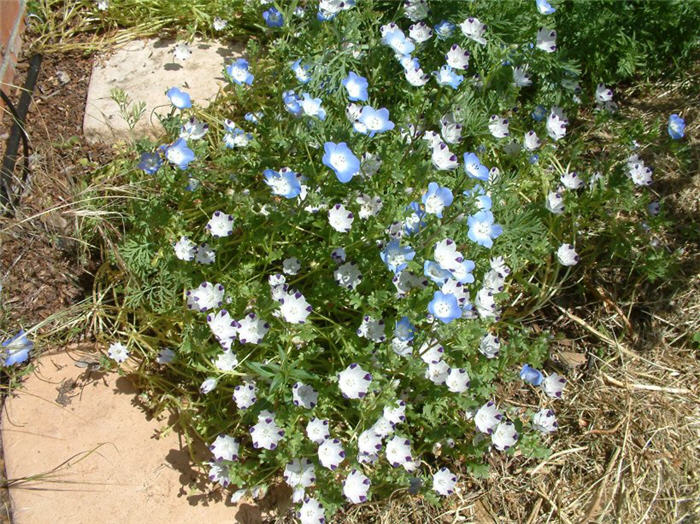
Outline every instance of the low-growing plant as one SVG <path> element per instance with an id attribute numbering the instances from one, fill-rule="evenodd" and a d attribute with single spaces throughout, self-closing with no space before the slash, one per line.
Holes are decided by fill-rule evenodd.
<path id="1" fill-rule="evenodd" d="M 301 522 L 319 522 L 345 504 L 385 497 L 398 489 L 434 500 L 455 492 L 459 472 L 485 474 L 484 454 L 491 450 L 545 457 L 547 436 L 558 428 L 553 406 L 562 395 L 564 377 L 541 371 L 548 354 L 549 333 L 532 331 L 523 321 L 580 276 L 579 267 L 602 257 L 646 256 L 650 246 L 640 216 L 659 211 L 644 188 L 653 176 L 626 136 L 602 146 L 586 135 L 576 116 L 596 112 L 596 126 L 614 134 L 619 130 L 612 91 L 602 84 L 592 93 L 581 91 L 577 66 L 560 58 L 551 6 L 545 1 L 507 2 L 496 10 L 490 2 L 381 2 L 322 1 L 318 13 L 295 2 L 258 8 L 268 28 L 268 43 L 250 40 L 246 57 L 227 63 L 228 92 L 205 111 L 193 105 L 187 92 L 174 87 L 167 92 L 174 108 L 163 122 L 170 139 L 164 146 L 138 142 L 139 160 L 127 176 L 142 192 L 131 201 L 129 224 L 102 282 L 117 289 L 115 324 L 126 337 L 111 344 L 108 355 L 118 363 L 135 357 L 155 407 L 177 410 L 183 424 L 211 446 L 210 479 L 226 488 L 235 484 L 234 501 L 247 492 L 256 495 L 281 475 L 294 490 Z M 524 410 L 501 403 L 499 383 L 522 379 L 539 399 L 539 405 Z"/>

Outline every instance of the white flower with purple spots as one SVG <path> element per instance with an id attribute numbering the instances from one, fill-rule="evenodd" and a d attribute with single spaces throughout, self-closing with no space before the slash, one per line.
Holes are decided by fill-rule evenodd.
<path id="1" fill-rule="evenodd" d="M 501 347 L 500 341 L 498 337 L 490 333 L 486 333 L 482 338 L 479 347 L 479 351 L 485 356 L 490 359 L 498 357 Z"/>
<path id="2" fill-rule="evenodd" d="M 457 168 L 459 164 L 458 162 L 458 158 L 448 147 L 444 142 L 441 142 L 432 149 L 432 162 L 435 168 L 439 170 L 452 170 Z"/>
<path id="3" fill-rule="evenodd" d="M 532 425 L 537 430 L 543 433 L 551 433 L 557 431 L 558 427 L 555 414 L 551 409 L 546 409 L 546 408 L 537 412 L 533 417 Z"/>
<path id="4" fill-rule="evenodd" d="M 549 114 L 546 124 L 547 135 L 554 140 L 557 141 L 564 137 L 567 130 L 568 120 L 563 111 L 560 107 L 553 106 Z"/>
<path id="5" fill-rule="evenodd" d="M 251 427 L 250 430 L 253 446 L 256 449 L 262 448 L 264 449 L 273 450 L 277 448 L 279 442 L 285 434 L 284 430 L 277 426 L 274 416 L 260 416 L 258 423 Z M 265 415 L 269 415 L 267 412 Z"/>
<path id="6" fill-rule="evenodd" d="M 358 450 L 361 456 L 376 456 L 382 447 L 382 437 L 373 430 L 369 429 L 361 433 L 358 438 Z"/>
<path id="7" fill-rule="evenodd" d="M 228 435 L 222 434 L 221 433 L 209 447 L 210 450 L 217 461 L 233 461 L 238 460 L 240 443 L 234 438 Z"/>
<path id="8" fill-rule="evenodd" d="M 541 141 L 533 129 L 524 134 L 523 144 L 525 149 L 529 151 L 533 151 L 537 149 L 541 146 Z"/>
<path id="9" fill-rule="evenodd" d="M 357 331 L 357 335 L 376 343 L 380 343 L 386 341 L 385 326 L 384 319 L 375 319 L 368 315 L 364 316 L 361 324 Z"/>
<path id="10" fill-rule="evenodd" d="M 215 367 L 220 371 L 226 372 L 234 370 L 238 364 L 238 360 L 236 355 L 230 350 L 225 350 L 218 355 L 214 363 Z"/>
<path id="11" fill-rule="evenodd" d="M 413 40 L 418 43 L 422 43 L 427 41 L 431 39 L 433 35 L 433 30 L 423 21 L 416 23 L 409 26 L 409 37 Z"/>
<path id="12" fill-rule="evenodd" d="M 344 397 L 352 399 L 359 399 L 363 397 L 367 394 L 372 378 L 371 374 L 366 372 L 357 362 L 349 365 L 346 369 L 339 373 L 338 378 L 338 385 Z"/>
<path id="13" fill-rule="evenodd" d="M 226 488 L 230 484 L 229 469 L 229 465 L 223 463 L 215 462 L 209 462 L 210 468 L 208 475 L 208 478 L 213 482 L 219 483 L 222 487 Z"/>
<path id="14" fill-rule="evenodd" d="M 355 289 L 360 283 L 362 279 L 362 275 L 357 265 L 357 263 L 350 261 L 338 267 L 334 272 L 334 278 L 339 285 L 348 289 Z"/>
<path id="15" fill-rule="evenodd" d="M 329 426 L 328 420 L 313 417 L 308 423 L 306 427 L 306 433 L 309 439 L 316 444 L 320 444 L 330 437 Z"/>
<path id="16" fill-rule="evenodd" d="M 197 248 L 196 244 L 184 236 L 181 236 L 180 240 L 174 243 L 173 247 L 176 258 L 185 261 L 190 261 L 194 260 Z"/>
<path id="17" fill-rule="evenodd" d="M 457 44 L 453 44 L 449 50 L 446 55 L 446 61 L 449 66 L 453 68 L 462 70 L 467 69 L 469 63 L 470 53 L 462 48 Z"/>
<path id="18" fill-rule="evenodd" d="M 343 493 L 348 500 L 352 503 L 357 504 L 367 501 L 367 497 L 371 483 L 369 478 L 354 468 L 343 483 Z"/>
<path id="19" fill-rule="evenodd" d="M 486 30 L 486 25 L 480 22 L 477 18 L 469 17 L 460 24 L 460 27 L 464 35 L 474 41 L 482 45 L 486 44 L 486 41 L 484 37 Z"/>
<path id="20" fill-rule="evenodd" d="M 207 377 L 201 384 L 199 389 L 202 394 L 206 395 L 215 389 L 218 383 L 218 379 L 214 377 Z"/>
<path id="21" fill-rule="evenodd" d="M 337 469 L 340 464 L 344 461 L 346 454 L 339 439 L 331 439 L 329 438 L 320 445 L 318 451 L 318 458 L 321 465 L 328 469 L 333 470 Z"/>
<path id="22" fill-rule="evenodd" d="M 304 502 L 296 514 L 300 521 L 300 524 L 325 524 L 325 512 L 321 503 L 317 500 L 313 498 L 306 498 Z"/>
<path id="23" fill-rule="evenodd" d="M 449 391 L 456 393 L 461 393 L 467 391 L 470 383 L 470 379 L 466 370 L 462 368 L 451 368 L 445 383 Z"/>
<path id="24" fill-rule="evenodd" d="M 315 469 L 313 463 L 308 458 L 296 458 L 286 464 L 283 474 L 285 480 L 289 486 L 293 488 L 300 487 L 309 487 L 313 485 L 316 479 L 315 474 Z"/>
<path id="25" fill-rule="evenodd" d="M 550 397 L 556 399 L 561 399 L 566 383 L 565 378 L 561 376 L 554 372 L 553 374 L 546 377 L 542 383 L 541 386 L 546 394 Z"/>
<path id="26" fill-rule="evenodd" d="M 206 319 L 209 326 L 216 339 L 224 349 L 230 349 L 235 338 L 236 337 L 239 325 L 237 321 L 231 317 L 227 310 L 224 309 L 214 314 L 208 314 Z"/>
<path id="27" fill-rule="evenodd" d="M 318 399 L 318 392 L 313 389 L 312 387 L 301 382 L 296 382 L 292 388 L 293 400 L 294 406 L 300 406 L 306 409 L 311 409 L 317 405 Z"/>
<path id="28" fill-rule="evenodd" d="M 577 264 L 580 259 L 572 244 L 564 243 L 558 248 L 557 253 L 557 257 L 560 263 L 565 266 L 572 266 Z"/>
<path id="29" fill-rule="evenodd" d="M 328 211 L 328 218 L 330 226 L 335 230 L 342 233 L 346 233 L 350 231 L 354 218 L 353 213 L 347 210 L 343 204 L 336 204 Z"/>
<path id="30" fill-rule="evenodd" d="M 231 235 L 233 231 L 233 226 L 234 220 L 233 216 L 224 213 L 220 211 L 215 211 L 206 226 L 207 229 L 213 237 L 223 237 Z"/>
<path id="31" fill-rule="evenodd" d="M 127 348 L 124 344 L 117 342 L 110 344 L 108 350 L 108 354 L 110 358 L 114 360 L 118 363 L 124 362 L 129 356 L 129 352 Z"/>
<path id="32" fill-rule="evenodd" d="M 492 115 L 489 120 L 488 128 L 491 134 L 496 138 L 503 138 L 509 136 L 509 123 L 508 119 L 500 117 L 497 115 Z"/>
<path id="33" fill-rule="evenodd" d="M 437 362 L 428 364 L 428 368 L 425 373 L 425 377 L 435 384 L 440 385 L 445 384 L 447 379 L 449 375 L 450 368 L 448 364 L 444 361 L 439 361 Z"/>
<path id="34" fill-rule="evenodd" d="M 213 264 L 215 261 L 215 251 L 207 243 L 203 243 L 196 247 L 195 258 L 195 262 L 200 264 L 207 265 Z"/>
<path id="35" fill-rule="evenodd" d="M 397 435 L 387 442 L 385 452 L 388 462 L 394 467 L 402 466 L 413 461 L 411 453 L 410 441 L 404 437 Z"/>
<path id="36" fill-rule="evenodd" d="M 269 324 L 260 318 L 255 313 L 251 312 L 238 321 L 238 338 L 241 344 L 259 344 L 263 339 L 269 330 Z"/>
<path id="37" fill-rule="evenodd" d="M 442 496 L 448 496 L 454 494 L 456 485 L 457 477 L 448 469 L 442 466 L 433 476 L 433 490 Z"/>
<path id="38" fill-rule="evenodd" d="M 548 53 L 553 53 L 556 49 L 556 39 L 557 35 L 556 31 L 549 29 L 545 27 L 541 27 L 538 31 L 536 37 L 536 47 L 539 49 Z"/>
<path id="39" fill-rule="evenodd" d="M 187 304 L 188 308 L 202 312 L 206 312 L 210 309 L 221 306 L 222 304 L 225 291 L 223 285 L 217 283 L 213 284 L 205 281 L 199 287 L 186 291 Z"/>
<path id="40" fill-rule="evenodd" d="M 238 409 L 244 410 L 250 408 L 257 400 L 257 388 L 254 381 L 247 380 L 240 385 L 234 387 L 233 399 Z"/>
<path id="41" fill-rule="evenodd" d="M 506 451 L 516 443 L 518 438 L 518 434 L 513 423 L 510 421 L 501 421 L 495 429 L 491 436 L 492 443 L 495 448 L 500 451 Z"/>
<path id="42" fill-rule="evenodd" d="M 576 190 L 583 187 L 584 183 L 582 179 L 578 175 L 576 172 L 568 172 L 561 176 L 560 180 L 562 185 L 566 188 L 570 190 Z"/>
<path id="43" fill-rule="evenodd" d="M 487 434 L 492 434 L 497 425 L 499 424 L 503 417 L 502 413 L 497 409 L 493 401 L 489 401 L 478 409 L 474 417 L 474 421 L 477 428 L 480 432 Z"/>
<path id="44" fill-rule="evenodd" d="M 564 199 L 562 193 L 559 191 L 549 192 L 546 198 L 545 207 L 552 213 L 556 215 L 562 214 L 565 210 Z"/>
<path id="45" fill-rule="evenodd" d="M 280 310 L 282 316 L 287 322 L 295 324 L 303 324 L 311 313 L 312 308 L 304 296 L 298 291 L 293 291 L 285 294 L 279 301 L 281 305 Z"/>

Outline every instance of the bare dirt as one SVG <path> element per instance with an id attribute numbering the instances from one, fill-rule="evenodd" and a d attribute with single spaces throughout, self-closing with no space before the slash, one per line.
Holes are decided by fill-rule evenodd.
<path id="1" fill-rule="evenodd" d="M 110 148 L 101 145 L 91 146 L 82 139 L 82 121 L 92 59 L 78 54 L 44 57 L 26 123 L 31 149 L 30 163 L 31 171 L 30 180 L 17 185 L 21 195 L 15 206 L 15 217 L 0 217 L 0 278 L 2 282 L 2 312 L 5 316 L 3 324 L 28 328 L 83 297 L 92 283 L 90 258 L 79 260 L 80 244 L 76 238 L 75 223 L 66 212 L 90 170 L 110 158 Z M 23 85 L 28 64 L 26 60 L 19 64 L 16 85 Z M 1 135 L 8 133 L 12 122 L 8 114 L 3 114 Z M 15 101 L 19 100 L 19 88 L 7 94 Z M 22 157 L 14 173 L 19 176 Z"/>

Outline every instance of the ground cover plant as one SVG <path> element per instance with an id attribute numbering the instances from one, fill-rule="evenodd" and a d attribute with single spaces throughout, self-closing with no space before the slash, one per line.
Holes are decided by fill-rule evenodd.
<path id="1" fill-rule="evenodd" d="M 118 363 L 133 355 L 154 394 L 154 405 L 178 410 L 186 425 L 212 446 L 211 478 L 225 487 L 235 484 L 234 498 L 260 491 L 281 475 L 294 489 L 301 521 L 317 521 L 345 504 L 381 499 L 398 489 L 435 501 L 456 489 L 457 475 L 478 477 L 487 471 L 483 457 L 489 450 L 543 458 L 555 428 L 561 376 L 543 365 L 554 333 L 536 333 L 523 323 L 563 288 L 577 284 L 579 267 L 601 259 L 635 259 L 643 279 L 666 277 L 674 260 L 649 245 L 648 234 L 666 223 L 645 187 L 653 179 L 641 148 L 650 141 L 663 142 L 683 156 L 682 126 L 671 116 L 665 135 L 619 125 L 612 90 L 580 81 L 577 64 L 558 53 L 556 27 L 547 3 L 514 3 L 496 15 L 487 4 L 445 5 L 364 3 L 358 6 L 325 2 L 320 9 L 254 5 L 267 28 L 263 43 L 249 42 L 245 60 L 226 64 L 231 89 L 211 110 L 202 111 L 178 88 L 168 92 L 174 109 L 165 123 L 170 138 L 164 145 L 141 142 L 127 177 L 142 193 L 130 210 L 130 227 L 112 257 L 111 281 L 119 310 L 113 321 L 124 336 L 112 343 L 108 355 Z M 501 384 L 521 380 L 532 385 L 538 409 L 520 410 L 499 398 Z M 616 140 L 596 151 L 579 131 L 577 115 L 586 112 Z"/>

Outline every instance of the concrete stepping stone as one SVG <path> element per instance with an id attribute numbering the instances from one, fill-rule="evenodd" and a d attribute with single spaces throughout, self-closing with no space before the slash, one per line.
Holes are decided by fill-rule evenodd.
<path id="1" fill-rule="evenodd" d="M 2 439 L 8 480 L 37 476 L 10 488 L 14 524 L 90 524 L 104 522 L 164 524 L 208 522 L 212 523 L 235 522 L 250 524 L 262 521 L 260 510 L 251 504 L 244 503 L 234 506 L 224 499 L 220 491 L 209 492 L 211 484 L 197 485 L 198 478 L 192 470 L 185 442 L 173 431 L 164 436 L 158 436 L 169 421 L 148 420 L 139 406 L 137 393 L 127 378 L 111 373 L 91 372 L 75 365 L 80 355 L 63 353 L 38 358 L 36 371 L 25 380 L 22 387 L 6 399 L 1 420 Z M 199 456 L 208 460 L 208 450 L 202 445 Z"/>
<path id="2" fill-rule="evenodd" d="M 172 86 L 188 91 L 194 103 L 205 108 L 227 82 L 223 74 L 224 67 L 242 55 L 243 46 L 239 44 L 225 45 L 214 41 L 196 40 L 189 44 L 191 55 L 185 61 L 174 57 L 175 41 L 150 39 L 132 41 L 110 52 L 108 56 L 96 58 L 88 91 L 83 127 L 85 137 L 90 143 L 101 142 L 109 143 L 147 136 L 154 138 L 162 134 L 162 128 L 155 113 L 163 115 L 170 111 L 171 105 L 165 93 Z M 143 102 L 147 105 L 142 117 L 132 132 L 120 112 L 119 105 L 111 98 L 111 91 L 115 88 L 122 89 L 134 103 Z"/>

